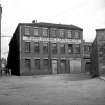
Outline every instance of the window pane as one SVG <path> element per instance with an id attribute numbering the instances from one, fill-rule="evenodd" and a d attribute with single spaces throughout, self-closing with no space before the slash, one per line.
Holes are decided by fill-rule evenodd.
<path id="1" fill-rule="evenodd" d="M 68 38 L 72 38 L 72 31 L 70 30 L 67 31 Z"/>
<path id="2" fill-rule="evenodd" d="M 48 65 L 49 65 L 48 59 L 44 59 L 43 61 L 43 65 L 44 69 L 48 69 Z"/>
<path id="3" fill-rule="evenodd" d="M 36 69 L 40 69 L 40 59 L 35 59 L 35 67 Z"/>
<path id="4" fill-rule="evenodd" d="M 73 48 L 72 44 L 68 44 L 68 52 L 69 54 L 73 53 Z"/>
<path id="5" fill-rule="evenodd" d="M 64 38 L 64 30 L 59 30 L 60 36 L 62 38 Z"/>
<path id="6" fill-rule="evenodd" d="M 53 54 L 57 54 L 57 45 L 58 44 L 54 43 L 52 45 L 52 52 Z"/>
<path id="7" fill-rule="evenodd" d="M 75 37 L 76 39 L 80 38 L 79 32 L 75 31 Z"/>
<path id="8" fill-rule="evenodd" d="M 53 27 L 50 31 L 51 36 L 56 36 L 56 29 L 54 28 L 53 30 Z"/>
<path id="9" fill-rule="evenodd" d="M 61 54 L 64 54 L 65 52 L 65 45 L 64 44 L 60 44 L 60 50 Z"/>
<path id="10" fill-rule="evenodd" d="M 25 67 L 29 69 L 31 68 L 31 60 L 29 59 L 25 59 Z"/>
<path id="11" fill-rule="evenodd" d="M 37 36 L 38 36 L 38 28 L 34 28 L 34 35 Z"/>
<path id="12" fill-rule="evenodd" d="M 78 44 L 76 44 L 74 49 L 74 53 L 80 53 L 80 45 Z"/>
<path id="13" fill-rule="evenodd" d="M 43 36 L 48 36 L 48 29 L 43 29 Z"/>
<path id="14" fill-rule="evenodd" d="M 30 42 L 25 42 L 25 52 L 30 52 Z"/>
<path id="15" fill-rule="evenodd" d="M 38 54 L 40 53 L 40 49 L 39 42 L 35 42 L 34 45 L 34 52 Z"/>
<path id="16" fill-rule="evenodd" d="M 48 53 L 48 43 L 43 43 L 43 53 L 46 54 Z"/>
<path id="17" fill-rule="evenodd" d="M 30 35 L 30 32 L 29 27 L 25 27 L 25 35 Z"/>

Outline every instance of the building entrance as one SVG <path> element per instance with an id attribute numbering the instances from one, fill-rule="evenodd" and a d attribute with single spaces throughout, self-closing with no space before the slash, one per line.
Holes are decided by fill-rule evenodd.
<path id="1" fill-rule="evenodd" d="M 57 74 L 57 60 L 52 60 L 52 74 Z"/>
<path id="2" fill-rule="evenodd" d="M 81 60 L 77 59 L 75 60 L 70 60 L 70 64 L 69 62 L 70 66 L 70 73 L 80 73 L 81 71 Z"/>

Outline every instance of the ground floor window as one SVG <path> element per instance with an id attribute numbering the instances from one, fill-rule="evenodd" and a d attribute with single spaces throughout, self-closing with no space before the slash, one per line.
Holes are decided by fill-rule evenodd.
<path id="1" fill-rule="evenodd" d="M 40 59 L 36 59 L 34 60 L 35 62 L 35 69 L 41 70 L 40 69 Z"/>
<path id="2" fill-rule="evenodd" d="M 48 59 L 43 59 L 43 69 L 48 69 L 49 65 L 49 63 Z"/>
<path id="3" fill-rule="evenodd" d="M 25 59 L 25 67 L 29 69 L 31 68 L 31 59 Z"/>

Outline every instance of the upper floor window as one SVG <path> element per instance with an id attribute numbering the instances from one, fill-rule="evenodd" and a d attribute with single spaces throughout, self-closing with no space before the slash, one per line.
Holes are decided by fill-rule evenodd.
<path id="1" fill-rule="evenodd" d="M 30 27 L 26 26 L 25 27 L 25 35 L 30 35 Z"/>
<path id="2" fill-rule="evenodd" d="M 74 51 L 74 53 L 80 53 L 80 44 L 75 44 Z"/>
<path id="3" fill-rule="evenodd" d="M 52 52 L 53 54 L 57 54 L 57 44 L 56 43 L 52 43 Z"/>
<path id="4" fill-rule="evenodd" d="M 72 44 L 68 44 L 68 52 L 69 54 L 73 53 L 73 45 Z"/>
<path id="5" fill-rule="evenodd" d="M 63 54 L 65 53 L 65 44 L 60 44 L 60 53 Z"/>
<path id="6" fill-rule="evenodd" d="M 43 36 L 48 36 L 48 29 L 47 28 L 43 28 L 42 32 Z"/>
<path id="7" fill-rule="evenodd" d="M 70 30 L 68 30 L 67 33 L 68 38 L 72 38 L 72 31 Z"/>
<path id="8" fill-rule="evenodd" d="M 38 28 L 34 28 L 34 36 L 38 36 Z"/>
<path id="9" fill-rule="evenodd" d="M 56 37 L 56 30 L 57 29 L 53 28 L 49 30 L 51 31 L 50 32 L 51 36 Z"/>
<path id="10" fill-rule="evenodd" d="M 60 36 L 62 38 L 64 38 L 64 30 L 62 29 L 59 30 Z"/>
<path id="11" fill-rule="evenodd" d="M 75 31 L 75 33 L 74 38 L 79 39 L 80 37 L 80 35 L 78 31 Z"/>
<path id="12" fill-rule="evenodd" d="M 31 51 L 30 42 L 25 42 L 25 52 L 30 52 Z"/>
<path id="13" fill-rule="evenodd" d="M 38 54 L 40 53 L 40 49 L 39 42 L 35 42 L 34 45 L 34 52 Z"/>
<path id="14" fill-rule="evenodd" d="M 43 53 L 46 54 L 48 53 L 48 43 L 43 43 Z"/>

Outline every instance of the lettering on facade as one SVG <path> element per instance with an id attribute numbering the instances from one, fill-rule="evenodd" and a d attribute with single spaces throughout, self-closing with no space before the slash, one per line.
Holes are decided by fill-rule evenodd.
<path id="1" fill-rule="evenodd" d="M 67 39 L 53 38 L 46 38 L 42 37 L 44 38 L 40 37 L 29 37 L 23 36 L 23 40 L 26 41 L 31 41 L 36 42 L 41 41 L 46 42 L 59 43 L 57 42 L 61 43 L 65 43 L 76 44 L 80 44 L 81 42 L 81 40 L 79 39 Z"/>

